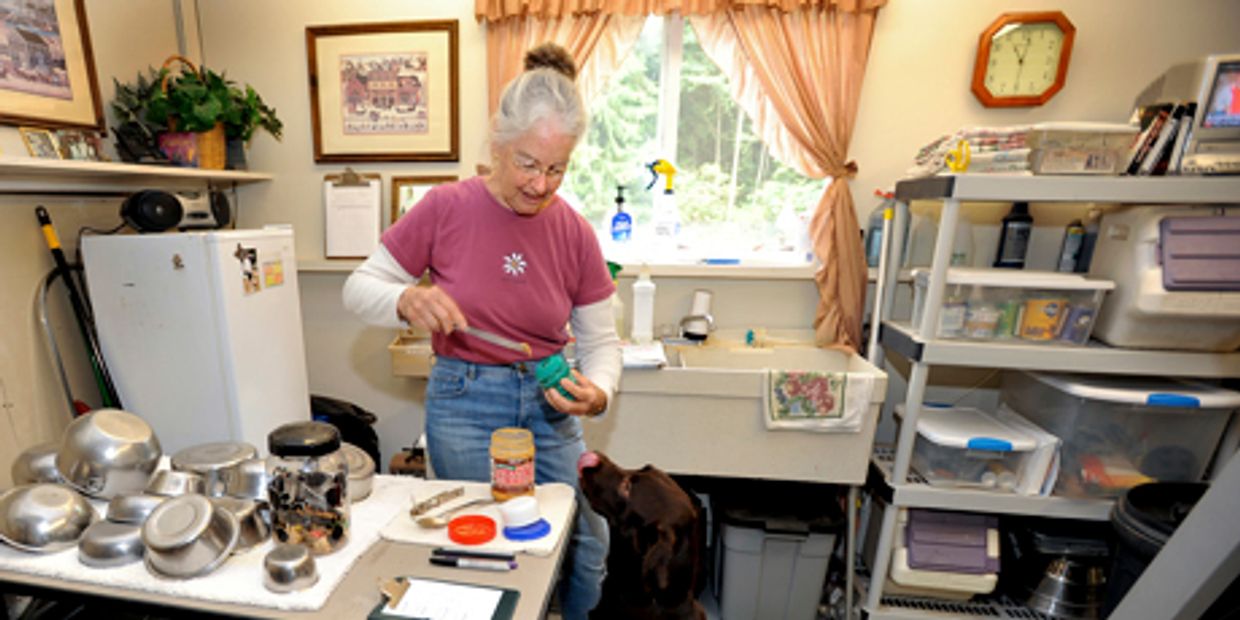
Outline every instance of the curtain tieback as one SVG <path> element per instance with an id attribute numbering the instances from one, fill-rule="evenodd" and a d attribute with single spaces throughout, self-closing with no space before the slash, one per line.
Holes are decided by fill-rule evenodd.
<path id="1" fill-rule="evenodd" d="M 848 180 L 854 179 L 858 172 L 858 166 L 854 160 L 850 160 L 842 166 L 842 168 L 834 170 L 828 172 L 829 176 L 837 179 L 842 178 Z"/>

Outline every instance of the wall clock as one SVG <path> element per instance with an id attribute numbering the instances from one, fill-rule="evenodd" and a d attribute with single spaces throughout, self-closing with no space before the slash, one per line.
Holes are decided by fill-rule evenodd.
<path id="1" fill-rule="evenodd" d="M 972 83 L 972 91 L 984 106 L 991 107 L 1013 107 L 1042 105 L 1061 89 L 1065 81 L 1076 29 L 1063 13 L 1058 11 L 1006 13 L 999 16 L 980 36 Z"/>

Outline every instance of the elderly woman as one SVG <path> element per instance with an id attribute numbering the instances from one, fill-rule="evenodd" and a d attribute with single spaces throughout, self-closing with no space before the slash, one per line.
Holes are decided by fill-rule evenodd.
<path id="1" fill-rule="evenodd" d="M 620 355 L 609 299 L 614 287 L 590 225 L 555 193 L 563 179 L 574 147 L 587 127 L 586 109 L 574 84 L 575 66 L 566 50 L 547 44 L 526 54 L 526 70 L 506 86 L 491 125 L 491 174 L 436 187 L 383 235 L 380 248 L 349 277 L 344 289 L 345 306 L 372 324 L 397 326 L 401 321 L 431 330 L 437 359 L 427 385 L 426 428 L 431 466 L 441 479 L 490 480 L 489 442 L 492 432 L 501 427 L 523 427 L 533 432 L 536 450 L 535 469 L 538 483 L 563 482 L 578 488 L 576 462 L 585 449 L 579 417 L 599 415 L 607 409 L 620 375 Z M 578 494 L 579 511 L 559 590 L 564 618 L 584 618 L 598 599 L 607 546 L 606 524 L 592 512 Z M 560 383 L 571 398 L 540 387 L 534 372 L 537 361 L 560 352 L 570 339 L 564 326 L 571 325 L 579 367 Z M 460 331 L 470 325 L 530 345 L 530 355 L 505 349 Z M 415 286 L 417 277 L 429 271 L 431 286 Z"/>

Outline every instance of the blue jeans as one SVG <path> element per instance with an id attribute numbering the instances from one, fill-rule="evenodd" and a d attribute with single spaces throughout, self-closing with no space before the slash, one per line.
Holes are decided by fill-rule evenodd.
<path id="1" fill-rule="evenodd" d="M 490 481 L 490 438 L 493 431 L 502 427 L 523 427 L 533 432 L 536 452 L 535 473 L 537 483 L 562 482 L 576 488 L 578 509 L 575 525 L 564 560 L 559 591 L 563 618 L 567 620 L 584 619 L 599 600 L 608 542 L 607 523 L 592 510 L 579 489 L 576 462 L 585 449 L 580 420 L 552 408 L 545 400 L 534 373 L 534 362 L 510 365 L 487 365 L 439 356 L 431 372 L 426 395 L 426 430 L 431 467 L 438 478 L 481 481 Z"/>

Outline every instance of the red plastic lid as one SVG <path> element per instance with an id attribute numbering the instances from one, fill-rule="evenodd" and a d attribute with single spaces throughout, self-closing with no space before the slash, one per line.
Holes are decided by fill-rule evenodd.
<path id="1" fill-rule="evenodd" d="M 476 545 L 488 542 L 495 538 L 497 530 L 495 521 L 489 517 L 482 515 L 465 515 L 451 519 L 448 525 L 448 536 L 454 542 L 465 545 Z"/>

